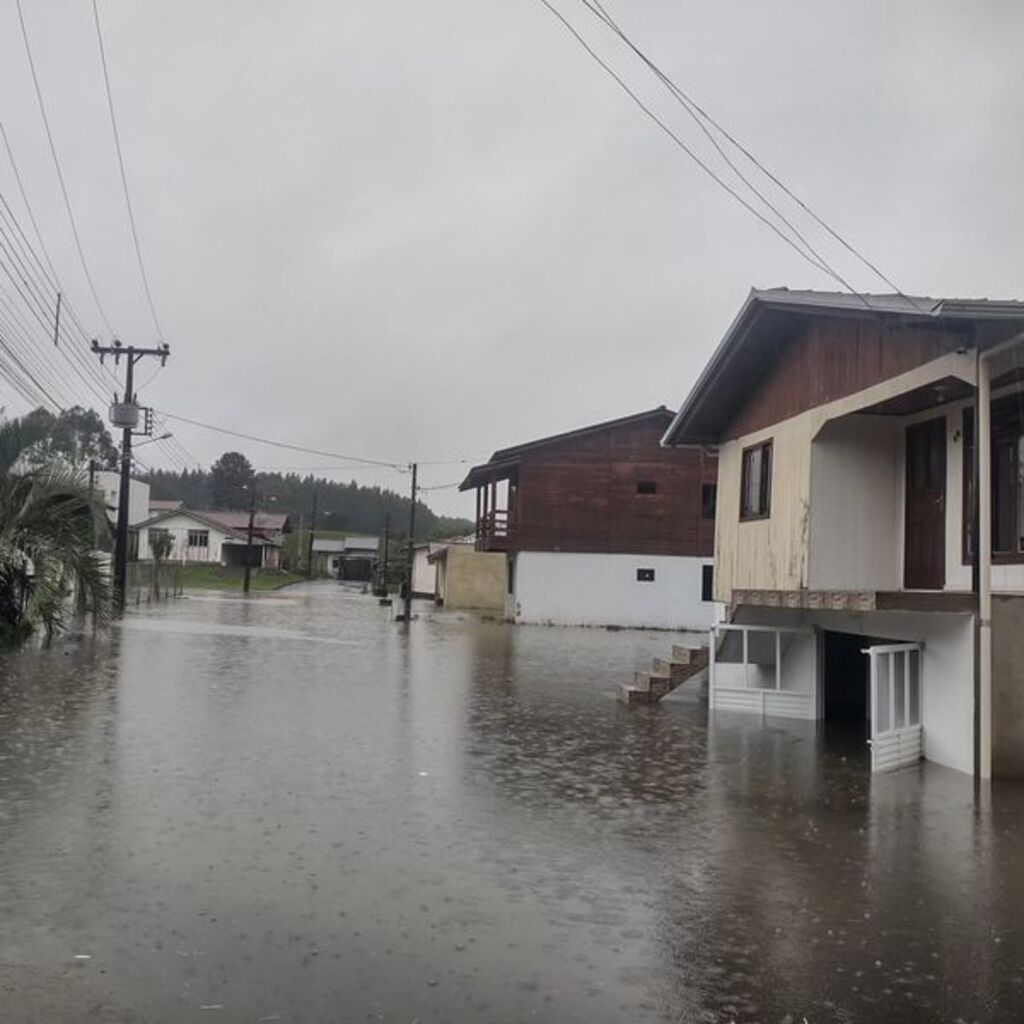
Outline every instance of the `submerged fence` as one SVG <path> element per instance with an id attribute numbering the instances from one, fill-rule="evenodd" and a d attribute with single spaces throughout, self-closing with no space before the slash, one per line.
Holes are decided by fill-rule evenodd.
<path id="1" fill-rule="evenodd" d="M 138 605 L 180 597 L 183 589 L 183 570 L 180 563 L 156 563 L 151 561 L 129 563 L 127 570 L 126 603 Z"/>

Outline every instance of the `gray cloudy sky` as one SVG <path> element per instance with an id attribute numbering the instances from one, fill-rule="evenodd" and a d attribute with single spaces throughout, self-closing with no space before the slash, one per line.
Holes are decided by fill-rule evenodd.
<path id="1" fill-rule="evenodd" d="M 141 397 L 185 416 L 318 448 L 396 460 L 478 460 L 501 446 L 682 398 L 751 286 L 829 287 L 829 282 L 718 189 L 637 110 L 536 0 L 394 0 L 270 3 L 251 0 L 100 1 L 115 97 L 143 248 L 172 359 Z M 1024 5 L 1014 0 L 692 3 L 664 0 L 610 0 L 609 8 L 651 57 L 908 292 L 1024 298 L 1024 77 Z M 96 287 L 122 340 L 153 343 L 120 191 L 89 0 L 22 0 L 62 162 Z M 29 76 L 13 0 L 0 4 L 0 111 L 56 267 L 89 332 L 103 334 L 74 251 Z M 575 0 L 554 0 L 702 153 L 697 130 Z M 282 452 L 176 424 L 176 436 L 204 463 L 236 446 L 262 468 L 325 466 L 325 459 Z M 862 289 L 885 290 L 832 243 L 826 254 Z M 388 471 L 341 468 L 332 475 L 405 488 L 408 481 Z M 427 496 L 441 511 L 468 511 L 469 501 L 451 490 Z M 431 465 L 422 474 L 427 485 L 458 480 L 463 466 Z M 10 168 L 0 153 L 0 189 L 20 214 Z M 0 402 L 21 408 L 0 381 Z"/>

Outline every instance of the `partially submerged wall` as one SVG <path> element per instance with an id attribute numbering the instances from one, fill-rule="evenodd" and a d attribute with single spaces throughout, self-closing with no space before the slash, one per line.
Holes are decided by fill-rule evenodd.
<path id="1" fill-rule="evenodd" d="M 559 552 L 519 552 L 515 562 L 515 618 L 517 622 L 565 625 L 707 630 L 716 615 L 714 603 L 702 600 L 703 567 L 712 564 L 709 558 L 636 554 L 590 554 Z"/>

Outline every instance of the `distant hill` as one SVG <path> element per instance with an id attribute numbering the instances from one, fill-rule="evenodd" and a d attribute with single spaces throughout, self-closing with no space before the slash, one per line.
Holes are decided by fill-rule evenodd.
<path id="1" fill-rule="evenodd" d="M 309 525 L 315 487 L 317 495 L 317 527 L 330 531 L 379 535 L 384 531 L 385 516 L 389 516 L 392 536 L 401 537 L 407 535 L 410 503 L 408 498 L 388 489 L 361 486 L 354 482 L 342 483 L 299 474 L 257 473 L 256 480 L 259 507 L 264 511 L 283 512 L 291 516 L 293 529 Z M 211 472 L 203 470 L 178 472 L 155 470 L 142 478 L 150 482 L 152 499 L 181 499 L 189 508 L 215 508 Z M 416 540 L 428 540 L 468 534 L 473 531 L 473 523 L 466 519 L 436 515 L 424 502 L 417 501 Z"/>

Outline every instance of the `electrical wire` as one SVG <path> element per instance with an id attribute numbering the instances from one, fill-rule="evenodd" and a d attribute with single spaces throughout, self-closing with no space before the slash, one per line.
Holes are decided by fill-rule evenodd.
<path id="1" fill-rule="evenodd" d="M 644 114 L 668 136 L 708 176 L 809 264 L 828 276 L 841 281 L 838 275 L 826 264 L 822 263 L 751 204 L 731 186 L 678 135 L 672 128 L 649 107 L 625 81 L 590 45 L 562 13 L 550 0 L 538 0 L 562 25 L 595 62 L 610 76 Z M 865 305 L 871 308 L 866 300 L 851 288 L 851 292 L 861 298 Z"/>
<path id="2" fill-rule="evenodd" d="M 98 0 L 92 0 L 92 7 L 112 130 L 131 232 L 146 299 L 156 331 L 158 341 L 162 344 L 164 339 L 160 321 L 156 311 L 140 243 L 133 206 L 131 199 L 110 81 L 106 52 L 98 7 Z"/>
<path id="3" fill-rule="evenodd" d="M 919 304 L 901 290 L 898 285 L 847 240 L 716 120 L 640 49 L 609 13 L 600 0 L 579 0 L 582 4 L 611 29 L 661 81 L 698 123 L 703 119 L 715 129 L 788 197 L 792 200 L 826 232 L 897 294 L 906 299 L 919 309 Z M 738 169 L 702 124 L 702 129 L 723 158 L 757 195 L 761 195 Z M 813 252 L 814 250 L 800 232 L 783 217 L 783 219 Z"/>
<path id="4" fill-rule="evenodd" d="M 31 205 L 8 137 L 4 125 L 0 121 L 0 132 L 22 201 L 51 274 L 55 280 L 57 275 L 37 222 Z"/>
<path id="5" fill-rule="evenodd" d="M 111 335 L 114 333 L 104 309 L 88 267 L 54 140 L 32 52 L 21 0 L 15 0 L 23 40 L 38 103 L 53 162 L 55 167 L 78 256 L 93 299 L 101 318 Z"/>
<path id="6" fill-rule="evenodd" d="M 343 462 L 349 462 L 363 465 L 384 467 L 407 473 L 409 468 L 407 464 L 340 454 L 273 440 L 213 425 L 161 410 L 161 415 L 168 419 L 231 436 L 284 449 L 336 459 Z"/>

